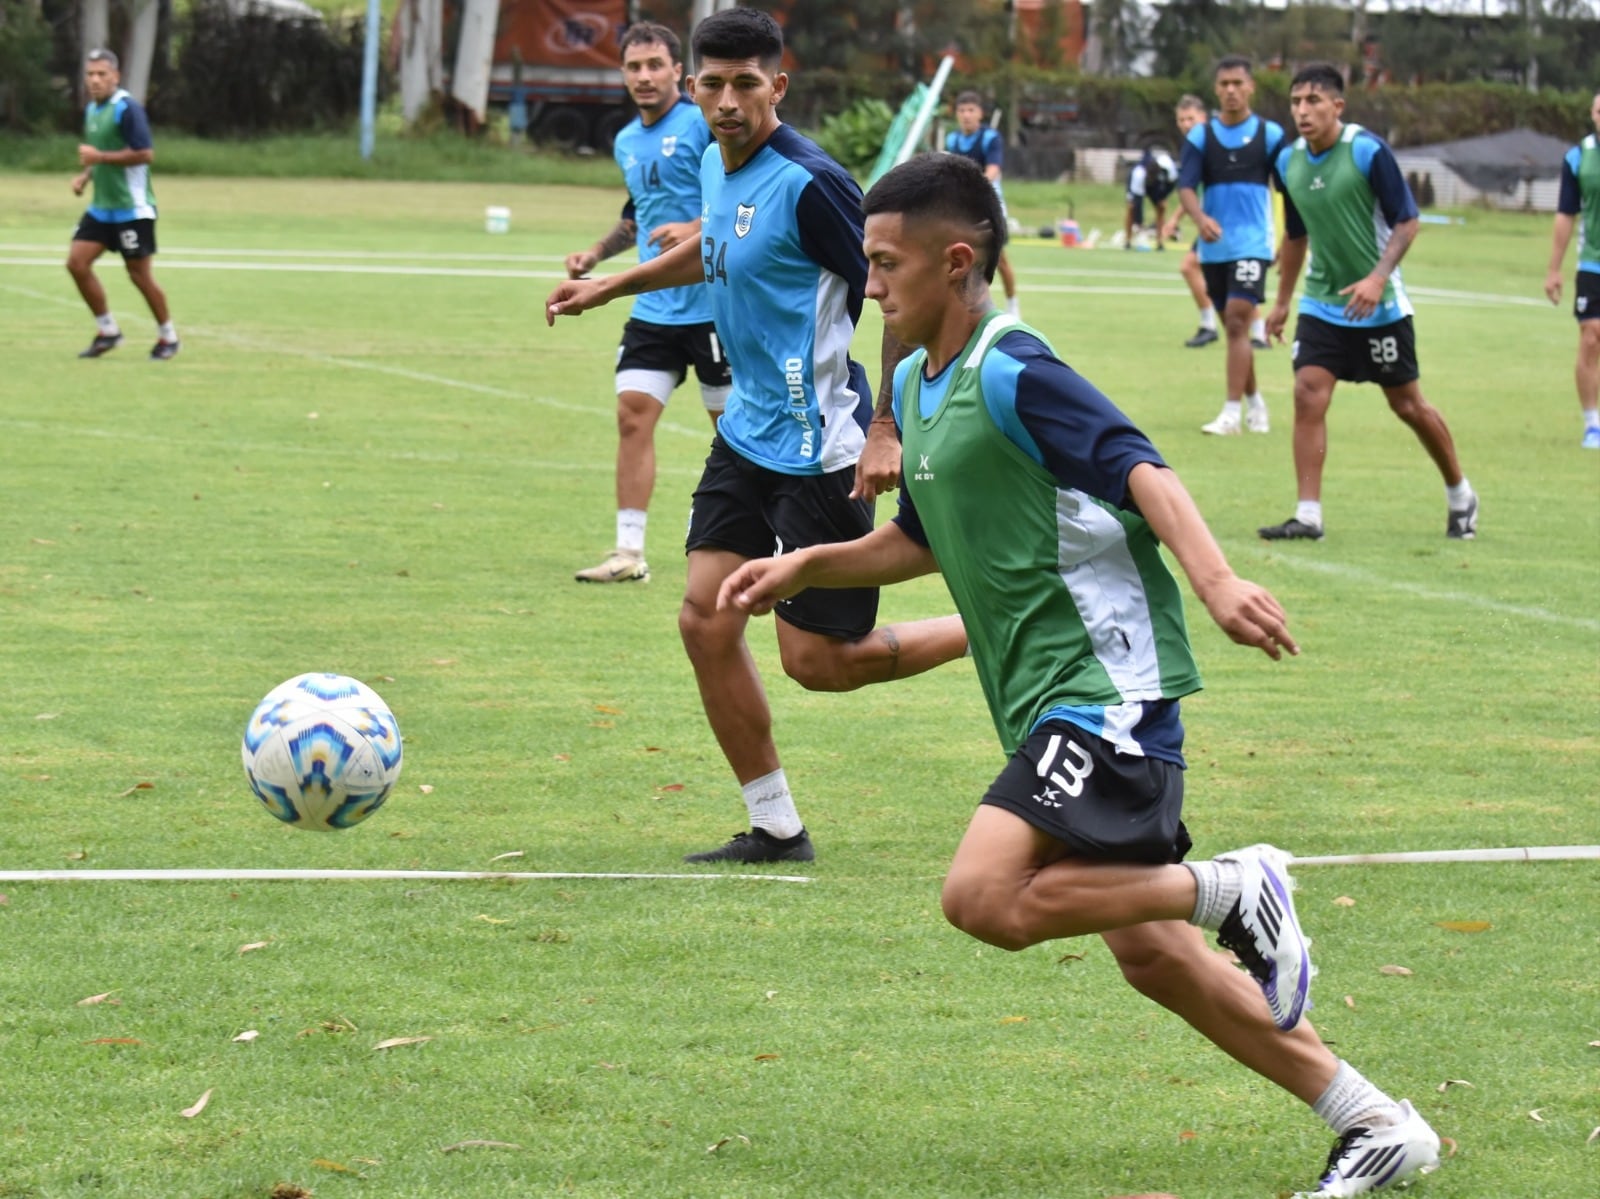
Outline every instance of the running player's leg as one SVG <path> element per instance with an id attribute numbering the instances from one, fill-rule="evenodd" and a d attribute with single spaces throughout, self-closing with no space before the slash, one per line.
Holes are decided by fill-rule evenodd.
<path id="1" fill-rule="evenodd" d="M 66 268 L 91 313 L 97 318 L 109 315 L 108 301 L 104 288 L 94 271 L 94 264 L 107 247 L 98 242 L 76 238 L 70 244 Z"/>
<path id="2" fill-rule="evenodd" d="M 1584 422 L 1583 448 L 1600 449 L 1600 273 L 1579 271 L 1575 283 L 1575 313 L 1578 317 L 1579 335 L 1574 374 L 1578 398 Z"/>
<path id="3" fill-rule="evenodd" d="M 153 256 L 143 255 L 138 257 L 125 257 L 125 264 L 129 277 L 144 298 L 158 326 L 170 325 L 170 314 L 165 292 L 156 281 L 153 272 Z"/>
<path id="4" fill-rule="evenodd" d="M 1370 377 L 1381 385 L 1392 412 L 1412 429 L 1437 468 L 1446 487 L 1447 508 L 1447 537 L 1466 540 L 1475 538 L 1478 513 L 1478 499 L 1461 468 L 1450 430 L 1441 413 L 1427 401 L 1421 390 L 1415 345 L 1413 318 L 1407 317 L 1391 324 L 1361 331 L 1376 367 L 1369 367 Z"/>
<path id="5" fill-rule="evenodd" d="M 1206 288 L 1206 282 L 1195 250 L 1192 246 L 1185 254 L 1180 265 L 1180 273 L 1191 294 L 1198 312 L 1200 323 L 1196 333 L 1184 343 L 1189 348 L 1199 348 L 1218 340 L 1217 314 Z"/>
<path id="6" fill-rule="evenodd" d="M 1337 380 L 1361 377 L 1352 371 L 1349 359 L 1351 340 L 1341 328 L 1303 315 L 1296 326 L 1295 347 L 1293 456 L 1298 499 L 1294 516 L 1280 524 L 1258 528 L 1259 536 L 1269 540 L 1320 539 L 1323 534 L 1323 517 L 1320 497 L 1327 452 L 1327 414 Z"/>

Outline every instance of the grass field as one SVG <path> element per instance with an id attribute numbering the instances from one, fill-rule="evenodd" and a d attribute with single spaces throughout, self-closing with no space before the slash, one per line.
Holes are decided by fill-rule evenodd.
<path id="1" fill-rule="evenodd" d="M 743 824 L 740 799 L 704 723 L 676 631 L 683 520 L 708 436 L 692 392 L 679 392 L 661 427 L 648 587 L 579 589 L 570 578 L 611 544 L 614 435 L 609 376 L 621 310 L 545 327 L 541 307 L 563 256 L 611 226 L 620 191 L 504 185 L 159 179 L 163 280 L 184 342 L 174 363 L 146 360 L 154 329 L 116 262 L 101 267 L 128 341 L 107 359 L 77 361 L 94 330 L 60 264 L 77 210 L 62 175 L 0 175 L 0 869 L 271 867 L 667 873 Z M 850 695 L 809 695 L 781 676 L 769 627 L 752 625 L 789 774 L 820 851 L 807 885 L 734 878 L 456 883 L 0 883 L 0 1197 L 494 1196 L 975 1197 L 1097 1199 L 1144 1190 L 1208 1199 L 1283 1196 L 1314 1181 L 1331 1140 L 1319 1121 L 1126 989 L 1098 940 L 1002 954 L 944 925 L 937 892 L 949 855 L 1001 757 L 969 665 Z M 1471 211 L 1464 226 L 1426 228 L 1409 261 L 1426 391 L 1447 416 L 1484 508 L 1477 542 L 1447 542 L 1438 476 L 1373 388 L 1341 390 L 1333 408 L 1324 542 L 1268 546 L 1253 530 L 1293 511 L 1287 350 L 1260 356 L 1273 433 L 1218 441 L 1198 434 L 1222 400 L 1221 351 L 1181 349 L 1195 317 L 1168 255 L 1070 251 L 1031 237 L 1014 246 L 1026 317 L 1149 432 L 1192 490 L 1237 569 L 1279 595 L 1305 652 L 1281 665 L 1229 644 L 1191 603 L 1191 630 L 1209 689 L 1189 701 L 1189 821 L 1202 855 L 1265 839 L 1303 854 L 1600 843 L 1600 455 L 1579 451 L 1571 319 L 1539 297 L 1549 221 Z M 1456 1153 L 1417 1193 L 1453 1199 L 1535 1199 L 1591 1193 L 1600 1163 L 1599 869 L 1591 863 L 1303 868 L 1299 905 L 1321 965 L 1314 1018 L 1338 1052 L 1426 1113 Z M 247 792 L 237 742 L 253 703 L 280 679 L 314 668 L 361 676 L 392 704 L 406 736 L 406 770 L 389 805 L 358 830 L 323 836 L 278 826 Z M 1035 228 L 1065 213 L 1066 194 L 1042 183 L 1007 190 L 1016 214 Z M 947 610 L 937 579 L 886 592 L 886 619 Z M 1117 227 L 1116 193 L 1080 187 L 1071 197 L 1085 226 Z M 483 233 L 486 204 L 513 209 L 510 235 Z M 876 380 L 877 319 L 870 311 L 858 342 Z"/>

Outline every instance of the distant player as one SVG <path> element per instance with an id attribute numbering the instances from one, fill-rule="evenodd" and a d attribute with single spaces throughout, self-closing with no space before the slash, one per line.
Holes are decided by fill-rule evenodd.
<path id="1" fill-rule="evenodd" d="M 1447 488 L 1447 537 L 1461 539 L 1475 538 L 1479 500 L 1461 469 L 1447 424 L 1421 392 L 1411 305 L 1398 268 L 1419 227 L 1417 205 L 1388 144 L 1368 130 L 1343 122 L 1343 78 L 1336 67 L 1321 62 L 1303 68 L 1291 81 L 1290 109 L 1300 137 L 1276 156 L 1275 169 L 1284 186 L 1286 234 L 1281 253 L 1278 296 L 1268 318 L 1268 330 L 1281 340 L 1293 292 L 1309 250 L 1311 263 L 1300 305 L 1293 346 L 1295 416 L 1293 442 L 1299 501 L 1293 518 L 1258 530 L 1265 540 L 1322 539 L 1321 481 L 1327 452 L 1327 414 L 1337 381 L 1378 383 L 1395 415 L 1411 428 L 1437 467 Z"/>
<path id="2" fill-rule="evenodd" d="M 969 158 L 982 168 L 1001 199 L 1004 214 L 1004 198 L 1002 184 L 1004 152 L 1004 140 L 997 130 L 984 123 L 984 101 L 977 91 L 964 91 L 957 96 L 955 106 L 957 129 L 947 133 L 944 150 Z M 1006 256 L 1002 253 L 999 270 L 1008 310 L 1015 316 L 1020 312 L 1014 271 Z"/>
<path id="3" fill-rule="evenodd" d="M 1212 303 L 1221 312 L 1227 342 L 1226 397 L 1221 413 L 1201 428 L 1206 434 L 1221 435 L 1269 432 L 1268 410 L 1257 385 L 1250 327 L 1254 310 L 1265 298 L 1266 274 L 1273 258 L 1272 235 L 1271 163 L 1284 141 L 1283 127 L 1251 112 L 1255 84 L 1248 59 L 1231 55 L 1218 62 L 1213 78 L 1220 109 L 1217 118 L 1195 125 L 1186 137 L 1179 181 L 1181 204 L 1199 230 L 1198 256 Z"/>
<path id="4" fill-rule="evenodd" d="M 637 298 L 624 329 L 615 367 L 619 440 L 616 461 L 616 546 L 602 563 L 575 573 L 577 581 L 595 583 L 648 581 L 650 574 L 644 555 L 648 506 L 655 484 L 656 460 L 653 433 L 671 394 L 693 368 L 714 431 L 731 386 L 730 370 L 712 321 L 709 293 L 701 283 L 648 293 Z M 666 26 L 644 22 L 629 27 L 620 38 L 623 82 L 639 113 L 617 136 L 613 150 L 630 195 L 616 226 L 589 250 L 568 255 L 565 265 L 570 278 L 583 278 L 602 260 L 635 245 L 642 263 L 685 241 L 697 241 L 700 228 L 700 160 L 712 137 L 700 110 L 681 92 L 683 65 L 679 38 Z"/>
<path id="5" fill-rule="evenodd" d="M 810 861 L 816 855 L 777 752 L 765 688 L 745 637 L 748 615 L 716 606 L 719 585 L 745 561 L 857 536 L 873 527 L 873 497 L 898 485 L 900 460 L 886 386 L 876 417 L 864 370 L 848 355 L 866 280 L 859 187 L 842 167 L 779 118 L 778 107 L 787 90 L 781 26 L 761 10 L 736 6 L 703 19 L 692 33 L 695 72 L 689 88 L 716 141 L 701 162 L 702 236 L 614 276 L 562 283 L 546 301 L 547 319 L 578 314 L 622 296 L 700 281 L 710 294 L 715 323 L 732 367 L 733 386 L 694 497 L 687 537 L 687 576 L 679 628 L 709 724 L 741 788 L 751 825 L 722 845 L 686 857 L 691 862 Z M 959 618 L 951 616 L 877 627 L 878 592 L 860 588 L 797 595 L 776 612 L 777 643 L 785 672 L 811 690 L 841 691 L 918 673 L 963 655 L 967 644 Z M 884 343 L 890 366 L 901 347 Z"/>
<path id="6" fill-rule="evenodd" d="M 1593 98 L 1590 114 L 1595 130 L 1564 155 L 1551 255 L 1544 290 L 1553 305 L 1559 303 L 1562 290 L 1561 269 L 1577 218 L 1581 218 L 1581 235 L 1574 291 L 1574 315 L 1580 325 L 1575 377 L 1584 426 L 1581 444 L 1584 449 L 1600 450 L 1600 91 Z"/>
<path id="7" fill-rule="evenodd" d="M 865 197 L 869 290 L 896 338 L 923 348 L 897 368 L 892 399 L 908 468 L 897 517 L 858 539 L 750 561 L 723 583 L 718 604 L 755 613 L 806 587 L 884 585 L 939 572 L 971 632 L 974 666 L 1007 760 L 978 803 L 946 874 L 941 899 L 946 919 L 978 941 L 1014 952 L 1053 939 L 1099 934 L 1130 986 L 1180 1017 L 1222 1050 L 1311 1107 L 1339 1138 L 1309 1199 L 1343 1199 L 1398 1184 L 1437 1165 L 1440 1139 L 1407 1101 L 1396 1102 L 1328 1049 L 1305 1019 L 1312 965 L 1290 893 L 1285 854 L 1264 844 L 1191 863 L 1184 811 L 1181 698 L 1200 688 L 1179 589 L 1163 555 L 1176 559 L 1213 620 L 1235 641 L 1277 657 L 1298 652 L 1273 595 L 1234 574 L 1185 487 L 1147 438 L 1096 388 L 1059 359 L 1041 335 L 993 307 L 988 290 L 1002 238 L 998 205 L 977 170 L 945 156 L 920 156 L 884 175 Z M 1237 954 L 1244 971 L 1208 948 L 1204 929 Z M 1043 1119 L 1033 1134 L 1059 1139 L 1059 1123 Z M 1147 1071 L 1129 1054 L 1132 1085 Z M 867 762 L 862 771 L 881 781 L 881 765 Z M 1232 1194 L 1253 1190 L 1236 1178 Z"/>
<path id="8" fill-rule="evenodd" d="M 1166 224 L 1166 201 L 1176 185 L 1177 168 L 1169 153 L 1158 145 L 1145 148 L 1140 160 L 1131 169 L 1125 197 L 1124 249 L 1134 249 L 1137 235 L 1144 229 L 1144 200 L 1150 201 L 1155 219 L 1156 251 L 1164 250 L 1163 230 Z"/>
<path id="9" fill-rule="evenodd" d="M 90 50 L 85 60 L 85 85 L 89 97 L 78 158 L 83 170 L 71 180 L 74 195 L 81 195 L 92 180 L 92 201 L 73 234 L 66 266 L 96 321 L 97 335 L 79 357 L 94 359 L 118 347 L 123 336 L 93 267 L 97 258 L 109 248 L 122 254 L 129 277 L 145 299 L 158 325 L 158 340 L 149 355 L 154 360 L 169 360 L 179 352 L 179 339 L 170 318 L 166 296 L 153 275 L 152 260 L 156 252 L 156 206 L 149 173 L 154 153 L 148 120 L 142 106 L 121 86 L 118 57 L 107 49 Z"/>

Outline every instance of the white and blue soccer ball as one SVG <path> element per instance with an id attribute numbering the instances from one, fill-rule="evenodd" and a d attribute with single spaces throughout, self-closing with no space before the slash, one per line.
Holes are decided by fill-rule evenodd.
<path id="1" fill-rule="evenodd" d="M 278 819 L 295 827 L 327 831 L 352 827 L 374 813 L 388 797 L 400 774 L 403 755 L 400 731 L 392 711 L 374 690 L 355 678 L 329 673 L 306 673 L 290 679 L 271 690 L 256 707 L 247 724 L 242 741 L 242 761 L 252 789 L 265 808 Z"/>

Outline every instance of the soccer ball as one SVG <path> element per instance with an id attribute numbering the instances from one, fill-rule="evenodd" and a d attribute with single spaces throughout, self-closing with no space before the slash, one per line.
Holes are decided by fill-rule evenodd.
<path id="1" fill-rule="evenodd" d="M 256 707 L 247 724 L 242 741 L 242 761 L 253 792 L 273 816 L 295 827 L 325 831 L 353 827 L 375 812 L 389 796 L 402 768 L 402 741 L 395 717 L 376 692 L 356 679 L 331 673 L 306 673 L 288 680 L 271 690 Z"/>

